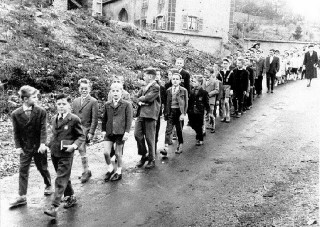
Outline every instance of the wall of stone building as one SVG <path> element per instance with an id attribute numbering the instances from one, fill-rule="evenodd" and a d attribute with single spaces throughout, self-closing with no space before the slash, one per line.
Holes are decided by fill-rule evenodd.
<path id="1" fill-rule="evenodd" d="M 292 50 L 295 48 L 301 49 L 309 44 L 309 42 L 290 41 L 272 40 L 253 40 L 245 39 L 244 44 L 244 49 L 252 47 L 253 45 L 254 44 L 258 42 L 260 43 L 260 49 L 263 50 L 265 55 L 268 54 L 270 49 L 275 49 L 280 51 L 280 53 L 282 53 L 287 50 Z"/>
<path id="2" fill-rule="evenodd" d="M 56 10 L 61 11 L 66 11 L 68 8 L 68 0 L 54 0 L 53 2 L 53 6 Z"/>
<path id="3" fill-rule="evenodd" d="M 120 0 L 122 1 L 118 1 L 111 3 L 113 4 L 105 4 L 103 8 L 103 15 L 104 15 L 109 18 L 114 20 L 118 20 L 119 18 L 119 14 L 122 9 L 124 9 L 127 11 L 128 15 L 128 23 L 134 23 L 135 16 L 135 0 Z"/>
<path id="4" fill-rule="evenodd" d="M 182 33 L 175 33 L 163 31 L 157 31 L 157 33 L 162 35 L 162 36 L 167 38 L 170 40 L 177 42 L 187 42 L 185 41 L 189 40 L 189 44 L 191 45 L 198 50 L 213 54 L 217 56 L 220 56 L 222 52 L 223 54 L 222 38 L 218 37 L 201 36 L 193 35 L 186 35 Z"/>

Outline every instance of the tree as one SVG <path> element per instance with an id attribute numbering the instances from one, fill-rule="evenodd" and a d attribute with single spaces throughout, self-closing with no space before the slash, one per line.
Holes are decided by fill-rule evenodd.
<path id="1" fill-rule="evenodd" d="M 300 25 L 299 24 L 296 28 L 295 33 L 293 33 L 293 37 L 297 40 L 299 40 L 302 36 L 302 29 Z"/>

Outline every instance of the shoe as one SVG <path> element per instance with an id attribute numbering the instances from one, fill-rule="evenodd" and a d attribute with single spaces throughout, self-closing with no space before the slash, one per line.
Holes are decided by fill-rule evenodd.
<path id="1" fill-rule="evenodd" d="M 177 140 L 177 136 L 175 135 L 173 135 L 172 138 L 172 140 Z"/>
<path id="2" fill-rule="evenodd" d="M 266 92 L 269 93 L 271 91 L 269 90 Z"/>
<path id="3" fill-rule="evenodd" d="M 312 85 L 308 84 L 307 83 L 307 87 L 310 87 Z"/>
<path id="4" fill-rule="evenodd" d="M 140 168 L 143 167 L 143 166 L 147 160 L 148 159 L 144 156 L 142 156 L 140 160 L 136 165 L 136 167 Z"/>
<path id="5" fill-rule="evenodd" d="M 182 152 L 182 144 L 178 145 L 176 150 L 175 153 L 177 154 L 181 154 Z"/>
<path id="6" fill-rule="evenodd" d="M 51 186 L 46 186 L 44 191 L 44 195 L 51 195 L 53 193 L 52 188 Z"/>
<path id="7" fill-rule="evenodd" d="M 109 181 L 114 173 L 114 170 L 111 171 L 113 172 L 109 172 L 109 171 L 106 173 L 104 181 L 107 182 Z"/>
<path id="8" fill-rule="evenodd" d="M 154 161 L 149 161 L 145 167 L 145 169 L 151 169 L 155 167 L 155 161 L 153 160 Z"/>
<path id="9" fill-rule="evenodd" d="M 162 156 L 167 156 L 167 148 L 163 148 L 160 152 L 160 154 L 164 155 Z"/>
<path id="10" fill-rule="evenodd" d="M 76 197 L 72 195 L 66 200 L 66 201 L 63 207 L 66 209 L 70 208 L 76 205 L 77 203 Z"/>
<path id="11" fill-rule="evenodd" d="M 273 93 L 273 90 L 271 90 L 271 93 Z"/>
<path id="12" fill-rule="evenodd" d="M 57 216 L 58 207 L 57 207 L 53 205 L 50 205 L 52 206 L 48 209 L 44 211 L 44 215 L 45 214 L 51 217 L 56 218 Z"/>
<path id="13" fill-rule="evenodd" d="M 257 98 L 260 98 L 262 96 L 259 94 L 258 93 Z"/>
<path id="14" fill-rule="evenodd" d="M 121 174 L 116 173 L 112 176 L 111 181 L 118 181 L 122 179 L 122 174 Z"/>
<path id="15" fill-rule="evenodd" d="M 196 144 L 196 146 L 199 146 L 203 145 L 203 141 L 199 141 L 199 139 Z"/>
<path id="16" fill-rule="evenodd" d="M 241 116 L 240 112 L 239 114 L 238 112 L 235 116 L 236 118 L 240 118 Z"/>
<path id="17" fill-rule="evenodd" d="M 215 133 L 215 129 L 212 128 L 211 131 L 211 133 Z"/>
<path id="18" fill-rule="evenodd" d="M 89 180 L 92 175 L 90 170 L 87 171 L 83 173 L 82 174 L 81 179 L 81 183 L 85 183 Z"/>
<path id="19" fill-rule="evenodd" d="M 10 203 L 10 208 L 12 208 L 25 205 L 27 204 L 27 201 L 25 196 L 21 196 L 17 198 L 16 199 L 16 200 Z"/>
<path id="20" fill-rule="evenodd" d="M 226 122 L 226 118 L 223 118 L 222 120 L 221 118 L 221 122 Z"/>

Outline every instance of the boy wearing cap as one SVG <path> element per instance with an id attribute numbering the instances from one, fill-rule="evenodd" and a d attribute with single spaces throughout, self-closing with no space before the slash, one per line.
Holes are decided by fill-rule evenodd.
<path id="1" fill-rule="evenodd" d="M 155 167 L 155 142 L 156 124 L 159 114 L 161 101 L 160 100 L 160 87 L 155 80 L 156 76 L 156 69 L 145 69 L 143 78 L 146 83 L 146 86 L 142 87 L 136 96 L 134 101 L 138 104 L 137 117 L 134 134 L 137 142 L 138 154 L 141 155 L 141 160 L 137 163 L 137 167 L 140 168 L 144 166 L 145 162 L 149 161 L 145 167 L 147 169 L 151 169 Z M 145 147 L 147 142 L 148 149 Z"/>
<path id="2" fill-rule="evenodd" d="M 225 58 L 224 57 L 222 64 L 222 69 L 220 72 L 221 78 L 222 76 L 223 93 L 221 103 L 222 101 L 222 111 L 223 113 L 221 121 L 224 122 L 229 123 L 230 121 L 230 104 L 231 90 L 231 86 L 233 82 L 233 71 L 229 70 L 230 63 L 229 59 Z"/>
<path id="3" fill-rule="evenodd" d="M 79 146 L 79 152 L 81 156 L 83 171 L 81 178 L 81 183 L 84 183 L 88 181 L 92 174 L 89 169 L 88 162 L 88 158 L 86 153 L 87 145 L 93 137 L 98 123 L 98 101 L 90 95 L 92 85 L 88 79 L 83 78 L 79 80 L 79 91 L 81 96 L 75 99 L 72 104 L 73 113 L 79 117 L 81 121 L 83 132 L 86 138 L 85 142 Z"/>
<path id="4" fill-rule="evenodd" d="M 45 187 L 44 195 L 48 195 L 52 194 L 51 185 L 51 178 L 48 170 L 47 157 L 47 147 L 45 146 L 47 137 L 47 118 L 46 111 L 42 108 L 36 105 L 38 98 L 39 91 L 33 87 L 26 85 L 20 88 L 19 95 L 23 103 L 21 107 L 12 112 L 13 135 L 16 148 L 15 151 L 20 155 L 19 178 L 19 197 L 9 205 L 10 207 L 14 207 L 28 204 L 26 198 L 29 174 L 30 165 L 33 157 L 36 167 L 44 179 Z"/>
<path id="5" fill-rule="evenodd" d="M 55 188 L 55 192 L 52 200 L 52 204 L 50 208 L 44 211 L 45 214 L 56 219 L 58 209 L 63 195 L 66 198 L 64 208 L 69 208 L 75 205 L 77 201 L 70 180 L 72 165 L 73 163 L 74 151 L 85 142 L 85 136 L 81 125 L 81 121 L 79 117 L 71 113 L 71 100 L 66 94 L 61 94 L 56 97 L 57 115 L 53 117 L 52 126 L 52 134 L 53 134 L 48 146 L 51 151 L 51 160 L 56 171 Z"/>
<path id="6" fill-rule="evenodd" d="M 167 122 L 166 130 L 165 135 L 165 145 L 164 149 L 160 152 L 163 156 L 167 156 L 168 145 L 169 145 L 172 132 L 174 125 L 176 129 L 178 140 L 178 145 L 176 151 L 177 155 L 178 154 L 182 153 L 183 138 L 182 131 L 182 122 L 186 115 L 188 107 L 188 93 L 186 89 L 180 86 L 181 76 L 178 72 L 174 72 L 172 76 L 172 87 L 167 89 L 166 94 L 166 101 L 164 104 L 164 117 Z"/>
<path id="7" fill-rule="evenodd" d="M 123 86 L 119 83 L 112 83 L 110 92 L 112 96 L 112 101 L 108 101 L 105 105 L 104 109 L 104 113 L 102 119 L 102 134 L 105 140 L 105 151 L 104 155 L 108 168 L 105 178 L 105 182 L 112 181 L 117 181 L 122 179 L 122 154 L 124 143 L 128 138 L 132 122 L 132 107 L 130 102 L 124 100 L 122 97 Z M 116 146 L 115 151 L 115 155 L 117 159 L 117 169 L 115 170 L 111 162 L 110 158 L 110 154 L 115 143 Z"/>
<path id="8" fill-rule="evenodd" d="M 199 146 L 203 145 L 203 130 L 204 118 L 205 110 L 208 114 L 210 112 L 209 97 L 208 92 L 203 89 L 200 84 L 200 82 L 197 77 L 197 75 L 194 75 L 191 80 L 193 88 L 191 91 L 189 98 L 188 111 L 189 123 L 191 127 L 195 130 L 196 134 L 196 138 L 197 142 L 196 145 Z"/>

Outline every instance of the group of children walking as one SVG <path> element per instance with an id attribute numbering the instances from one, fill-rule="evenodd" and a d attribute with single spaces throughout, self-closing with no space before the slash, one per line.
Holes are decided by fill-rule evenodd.
<path id="1" fill-rule="evenodd" d="M 159 150 L 163 157 L 167 157 L 173 139 L 179 140 L 175 149 L 176 154 L 182 154 L 184 145 L 183 131 L 184 125 L 190 126 L 196 133 L 196 146 L 202 146 L 207 129 L 215 134 L 216 119 L 220 115 L 220 122 L 230 123 L 232 116 L 239 118 L 252 107 L 254 97 L 262 95 L 262 86 L 263 74 L 267 75 L 267 91 L 273 93 L 273 86 L 275 74 L 279 71 L 279 59 L 273 55 L 274 50 L 270 50 L 270 55 L 265 59 L 261 57 L 261 52 L 258 48 L 253 55 L 238 54 L 235 60 L 230 56 L 204 68 L 204 75 L 190 75 L 184 68 L 184 59 L 180 58 L 176 59 L 175 67 L 167 71 L 167 81 L 163 85 L 161 81 L 161 73 L 159 69 L 151 68 L 145 69 L 143 73 L 144 84 L 137 94 L 132 97 L 123 87 L 124 78 L 120 76 L 114 76 L 107 101 L 104 106 L 101 126 L 106 166 L 105 182 L 122 180 L 122 159 L 124 143 L 128 139 L 132 124 L 133 117 L 136 117 L 134 132 L 134 136 L 137 143 L 138 153 L 141 157 L 136 167 L 150 169 L 155 168 L 155 159 L 162 113 L 167 124 L 164 137 L 164 146 Z M 47 143 L 47 118 L 46 111 L 37 105 L 38 90 L 28 85 L 20 87 L 19 94 L 23 104 L 12 113 L 12 119 L 16 149 L 20 156 L 19 183 L 19 197 L 9 205 L 15 207 L 27 204 L 26 196 L 27 192 L 29 168 L 33 157 L 37 168 L 43 177 L 45 186 L 43 195 L 50 195 L 54 193 L 50 207 L 43 212 L 47 215 L 56 218 L 61 201 L 64 208 L 70 208 L 77 203 L 70 179 L 74 153 L 78 149 L 81 156 L 83 171 L 81 178 L 82 183 L 87 182 L 92 175 L 86 150 L 88 144 L 95 134 L 98 123 L 98 101 L 90 95 L 92 84 L 88 79 L 80 79 L 79 84 L 79 90 L 80 96 L 72 101 L 65 93 L 55 96 L 57 113 L 52 120 L 52 137 Z M 56 175 L 54 191 L 52 187 L 50 174 L 48 170 L 47 155 L 49 150 Z M 111 157 L 116 156 L 115 166 L 112 165 Z M 139 107 L 134 112 L 132 102 Z M 188 115 L 188 123 L 185 123 Z"/>

